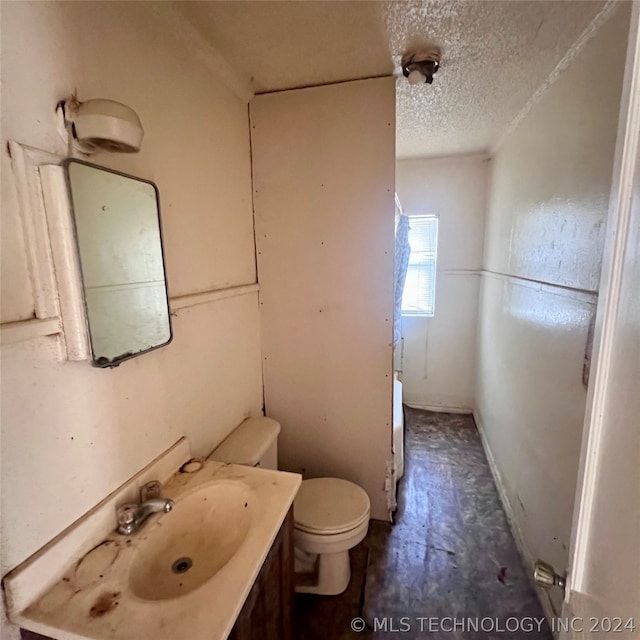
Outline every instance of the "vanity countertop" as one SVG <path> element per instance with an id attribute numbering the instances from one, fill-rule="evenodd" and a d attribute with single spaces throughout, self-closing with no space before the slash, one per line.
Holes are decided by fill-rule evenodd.
<path id="1" fill-rule="evenodd" d="M 248 497 L 244 505 L 249 511 L 251 523 L 245 538 L 231 559 L 210 578 L 192 591 L 169 599 L 144 599 L 135 594 L 131 585 L 130 570 L 148 541 L 163 525 L 163 518 L 173 514 L 156 514 L 136 533 L 127 537 L 114 532 L 67 570 L 63 577 L 31 605 L 11 617 L 13 622 L 29 630 L 61 640 L 146 640 L 176 640 L 182 638 L 193 640 L 224 640 L 229 635 L 300 486 L 301 477 L 296 474 L 207 461 L 196 473 L 175 473 L 163 487 L 163 496 L 174 500 L 177 508 L 182 500 L 209 486 L 231 484 L 243 487 Z"/>

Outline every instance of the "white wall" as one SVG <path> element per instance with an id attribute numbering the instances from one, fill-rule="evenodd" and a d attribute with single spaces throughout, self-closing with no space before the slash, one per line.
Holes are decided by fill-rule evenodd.
<path id="1" fill-rule="evenodd" d="M 435 313 L 433 318 L 402 317 L 401 364 L 404 402 L 410 406 L 441 410 L 472 410 L 476 376 L 476 341 L 478 312 L 479 274 L 482 264 L 488 173 L 488 160 L 483 156 L 461 156 L 439 159 L 398 160 L 396 170 L 396 189 L 405 212 L 409 215 L 439 215 L 439 229 Z"/>
<path id="2" fill-rule="evenodd" d="M 566 568 L 586 395 L 581 378 L 588 326 L 595 309 L 605 219 L 610 189 L 629 12 L 627 3 L 620 3 L 607 23 L 583 49 L 498 149 L 493 165 L 488 212 L 483 281 L 481 295 L 478 376 L 476 416 L 500 479 L 522 546 L 529 559 L 543 558 L 561 569 Z M 594 72 L 605 59 L 607 72 Z"/>
<path id="3" fill-rule="evenodd" d="M 387 518 L 384 489 L 386 461 L 391 459 L 394 197 L 395 79 L 383 78 L 257 96 L 251 103 L 252 146 L 254 169 L 254 199 L 261 305 L 266 414 L 282 422 L 279 454 L 282 468 L 304 472 L 307 477 L 330 475 L 346 478 L 361 485 L 370 494 L 373 518 Z"/>
<path id="4" fill-rule="evenodd" d="M 151 3 L 6 3 L 2 10 L 2 322 L 33 318 L 34 304 L 27 268 L 7 139 L 61 154 L 65 151 L 54 124 L 54 105 L 77 89 L 79 98 L 104 97 L 126 102 L 139 113 L 146 132 L 142 152 L 134 155 L 98 155 L 95 161 L 157 182 L 160 192 L 169 285 L 171 297 L 256 282 L 247 103 L 220 82 L 182 39 L 153 13 L 164 9 Z M 195 454 L 206 454 L 248 415 L 260 412 L 262 401 L 258 300 L 255 293 L 179 310 L 173 319 L 175 338 L 172 345 L 126 363 L 113 370 L 96 370 L 87 363 L 59 362 L 56 337 L 44 337 L 2 347 L 2 573 L 16 566 L 184 434 L 189 436 Z"/>

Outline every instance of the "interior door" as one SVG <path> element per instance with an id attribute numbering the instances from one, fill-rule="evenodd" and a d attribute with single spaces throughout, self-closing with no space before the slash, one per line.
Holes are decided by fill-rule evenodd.
<path id="1" fill-rule="evenodd" d="M 640 51 L 638 35 L 640 8 L 634 1 L 630 30 L 613 181 L 594 345 L 594 366 L 588 395 L 581 463 L 574 514 L 569 568 L 562 617 L 555 625 L 561 639 L 578 638 L 640 638 L 640 167 L 639 152 L 640 110 Z"/>

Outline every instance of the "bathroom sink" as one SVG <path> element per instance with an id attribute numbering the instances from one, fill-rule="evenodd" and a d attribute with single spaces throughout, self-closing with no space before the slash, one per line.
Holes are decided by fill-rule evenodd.
<path id="1" fill-rule="evenodd" d="M 172 511 L 159 517 L 150 527 L 148 531 L 141 531 L 142 540 L 131 565 L 129 576 L 130 588 L 134 595 L 145 600 L 169 600 L 188 594 L 208 581 L 224 567 L 240 548 L 251 527 L 252 513 L 255 503 L 255 494 L 249 486 L 239 481 L 219 481 L 203 486 L 177 500 Z"/>
<path id="2" fill-rule="evenodd" d="M 48 638 L 100 640 L 177 640 L 224 640 L 230 633 L 293 503 L 302 479 L 296 474 L 211 461 L 193 465 L 185 464 L 191 457 L 186 441 L 180 441 L 174 448 L 104 502 L 27 563 L 5 579 L 3 585 L 11 600 L 10 613 L 13 623 Z M 131 534 L 115 532 L 117 508 L 132 502 L 140 493 L 140 487 L 154 478 L 162 482 L 161 497 L 174 503 L 172 511 L 154 513 Z M 49 585 L 43 592 L 42 579 Z"/>

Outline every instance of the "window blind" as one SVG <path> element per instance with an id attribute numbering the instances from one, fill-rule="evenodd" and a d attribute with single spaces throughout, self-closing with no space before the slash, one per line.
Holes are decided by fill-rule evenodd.
<path id="1" fill-rule="evenodd" d="M 411 249 L 402 302 L 402 315 L 409 315 L 426 316 L 430 317 L 434 315 L 435 301 L 436 270 L 437 252 L 438 220 L 437 216 L 412 216 L 410 219 L 409 242 Z"/>

